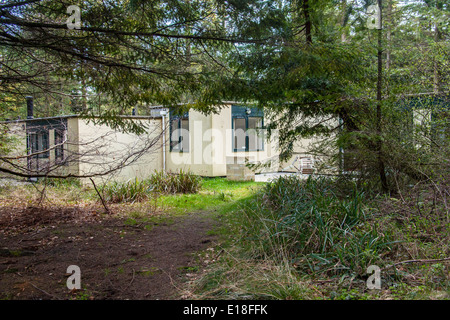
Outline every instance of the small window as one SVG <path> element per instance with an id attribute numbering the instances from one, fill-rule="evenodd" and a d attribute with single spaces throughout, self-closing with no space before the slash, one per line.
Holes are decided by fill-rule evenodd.
<path id="1" fill-rule="evenodd" d="M 174 152 L 189 152 L 189 119 L 186 115 L 182 117 L 176 117 L 172 118 L 170 125 L 170 150 Z"/>

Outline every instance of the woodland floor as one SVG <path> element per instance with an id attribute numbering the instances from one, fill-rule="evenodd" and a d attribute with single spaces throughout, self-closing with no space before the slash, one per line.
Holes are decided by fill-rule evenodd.
<path id="1" fill-rule="evenodd" d="M 139 221 L 101 214 L 86 209 L 76 208 L 58 208 L 28 207 L 24 208 L 0 207 L 0 299 L 15 300 L 37 300 L 78 299 L 107 300 L 132 299 L 136 300 L 183 299 L 183 282 L 191 276 L 199 267 L 200 252 L 213 247 L 215 238 L 210 231 L 216 221 L 205 212 L 196 213 L 163 219 Z M 77 265 L 81 272 L 81 290 L 68 290 L 67 280 L 70 275 L 65 273 L 70 265 Z"/>

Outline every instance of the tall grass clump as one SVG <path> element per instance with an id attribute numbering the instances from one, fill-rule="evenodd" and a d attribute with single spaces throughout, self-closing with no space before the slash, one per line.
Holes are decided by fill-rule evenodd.
<path id="1" fill-rule="evenodd" d="M 181 170 L 175 173 L 168 173 L 160 171 L 157 171 L 147 179 L 140 180 L 136 178 L 125 182 L 118 182 L 116 181 L 103 186 L 103 193 L 107 201 L 112 203 L 131 202 L 145 201 L 153 195 L 158 194 L 197 193 L 201 186 L 201 177 L 190 172 L 186 172 Z"/>
<path id="2" fill-rule="evenodd" d="M 383 251 L 389 249 L 389 239 L 384 235 L 378 233 L 376 223 L 372 223 L 371 214 L 364 204 L 364 193 L 353 187 L 351 193 L 343 195 L 336 189 L 336 185 L 331 179 L 321 178 L 302 180 L 295 176 L 280 178 L 268 184 L 255 198 L 242 209 L 239 219 L 241 223 L 242 239 L 257 257 L 287 260 L 293 265 L 306 272 L 325 272 L 334 274 L 345 272 L 360 274 L 365 273 L 367 266 L 373 263 L 379 258 Z"/>
<path id="3" fill-rule="evenodd" d="M 146 201 L 150 196 L 151 188 L 148 181 L 135 178 L 135 179 L 124 182 L 117 182 L 117 181 L 107 184 L 103 186 L 103 192 L 106 201 L 114 203 L 131 202 Z"/>
<path id="4" fill-rule="evenodd" d="M 157 171 L 153 174 L 152 174 L 148 180 L 148 182 L 154 192 L 166 194 L 187 193 L 197 193 L 200 189 L 202 180 L 200 176 L 196 175 L 191 172 L 186 172 L 181 169 L 174 173 L 169 172 Z"/>

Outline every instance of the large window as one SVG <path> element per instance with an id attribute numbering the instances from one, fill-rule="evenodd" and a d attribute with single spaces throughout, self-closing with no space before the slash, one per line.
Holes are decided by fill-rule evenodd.
<path id="1" fill-rule="evenodd" d="M 33 157 L 42 158 L 48 158 L 49 156 L 49 138 L 48 131 L 39 131 L 37 132 L 29 133 L 28 136 L 27 142 L 28 146 L 27 146 L 33 156 Z"/>
<path id="2" fill-rule="evenodd" d="M 233 106 L 232 111 L 233 140 L 233 151 L 237 152 L 242 151 L 261 151 L 264 149 L 263 126 L 263 115 L 261 111 L 255 108 L 246 108 L 239 106 Z"/>
<path id="3" fill-rule="evenodd" d="M 170 129 L 170 150 L 174 152 L 189 152 L 189 118 L 187 113 L 182 116 L 171 116 Z"/>

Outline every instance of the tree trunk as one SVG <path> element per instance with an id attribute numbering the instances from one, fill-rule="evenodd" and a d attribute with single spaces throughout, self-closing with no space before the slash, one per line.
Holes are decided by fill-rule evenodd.
<path id="1" fill-rule="evenodd" d="M 378 37 L 378 44 L 377 57 L 378 61 L 377 90 L 377 96 L 376 119 L 376 128 L 377 138 L 376 149 L 378 160 L 378 167 L 382 189 L 386 194 L 389 190 L 385 169 L 385 165 L 383 160 L 381 135 L 382 131 L 382 76 L 383 78 L 382 54 L 382 0 L 378 0 L 379 20 L 378 31 L 377 29 Z"/>
<path id="2" fill-rule="evenodd" d="M 433 85 L 434 93 L 438 94 L 440 91 L 440 79 L 438 63 L 435 58 L 434 60 L 433 69 Z M 439 24 L 435 23 L 434 38 L 435 42 L 438 42 L 439 40 L 439 32 L 438 25 Z"/>
<path id="3" fill-rule="evenodd" d="M 342 30 L 341 37 L 341 42 L 345 43 L 347 41 L 346 32 L 344 29 L 344 28 L 346 24 L 347 3 L 347 0 L 342 0 L 342 8 L 341 25 Z"/>
<path id="4" fill-rule="evenodd" d="M 308 0 L 303 0 L 303 12 L 305 19 L 305 27 L 306 43 L 309 44 L 307 45 L 312 44 L 312 39 L 311 30 L 312 28 L 310 16 L 310 12 Z"/>
<path id="5" fill-rule="evenodd" d="M 388 0 L 387 11 L 387 23 L 386 25 L 387 29 L 386 38 L 387 36 L 386 56 L 386 70 L 389 71 L 391 62 L 391 53 L 390 49 L 391 43 L 391 38 L 392 20 L 392 16 L 391 18 L 392 12 L 392 0 Z"/>

